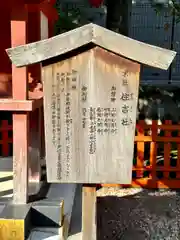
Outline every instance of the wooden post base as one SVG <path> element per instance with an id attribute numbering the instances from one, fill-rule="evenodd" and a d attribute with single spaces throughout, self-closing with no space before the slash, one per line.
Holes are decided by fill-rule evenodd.
<path id="1" fill-rule="evenodd" d="M 82 240 L 96 240 L 96 185 L 83 185 L 82 196 Z"/>

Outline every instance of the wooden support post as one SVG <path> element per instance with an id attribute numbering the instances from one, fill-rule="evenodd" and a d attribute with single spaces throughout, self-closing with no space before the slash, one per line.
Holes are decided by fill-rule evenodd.
<path id="1" fill-rule="evenodd" d="M 39 124 L 39 110 L 37 109 L 31 113 L 30 116 L 30 131 L 29 138 L 30 136 L 29 143 L 29 183 L 33 182 L 37 183 L 37 191 L 39 191 L 41 174 L 40 171 L 40 145 Z M 41 36 L 40 30 L 40 12 L 38 11 L 29 11 L 28 14 L 28 42 L 34 42 L 40 40 Z M 28 66 L 28 79 L 30 83 L 29 86 L 30 86 L 29 90 L 32 98 L 36 98 L 38 97 L 38 93 L 35 89 L 40 82 L 41 80 L 41 64 L 38 64 L 34 65 Z"/>
<path id="2" fill-rule="evenodd" d="M 41 143 L 39 127 L 39 109 L 36 109 L 36 110 L 30 113 L 30 124 L 29 143 L 29 182 L 33 182 L 37 183 L 37 187 L 38 187 L 38 183 L 40 183 L 40 153 L 40 143 Z"/>
<path id="3" fill-rule="evenodd" d="M 83 186 L 82 197 L 82 237 L 83 235 L 82 240 L 96 240 L 96 186 L 92 185 L 85 185 Z"/>
<path id="4" fill-rule="evenodd" d="M 13 200 L 15 204 L 22 204 L 27 203 L 28 199 L 28 141 L 29 119 L 29 114 L 26 112 L 22 112 L 20 113 L 13 113 L 13 162 L 14 182 L 13 191 L 14 189 Z M 19 7 L 18 5 L 12 9 L 11 28 L 11 41 L 12 47 L 27 43 L 27 12 L 25 7 L 20 5 Z M 27 90 L 28 81 L 27 80 L 27 67 L 20 68 L 16 68 L 13 64 L 12 69 L 12 76 L 13 98 L 15 100 L 26 100 L 28 91 Z"/>

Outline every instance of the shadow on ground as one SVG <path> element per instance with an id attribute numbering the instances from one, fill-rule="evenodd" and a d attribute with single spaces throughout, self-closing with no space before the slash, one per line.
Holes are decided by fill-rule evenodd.
<path id="1" fill-rule="evenodd" d="M 180 195 L 178 191 L 164 190 L 157 191 L 149 190 L 144 190 L 134 195 L 121 197 L 113 196 L 97 197 L 97 240 L 130 240 L 134 239 L 141 240 L 176 240 L 180 239 Z M 74 205 L 72 217 L 72 223 L 70 227 L 70 235 L 75 235 L 81 231 L 81 206 L 82 202 L 81 195 L 81 186 L 78 186 L 77 192 Z"/>
<path id="2" fill-rule="evenodd" d="M 69 236 L 75 235 L 81 232 L 82 221 L 81 217 L 82 213 L 82 185 L 80 184 L 78 184 L 76 190 L 75 198 L 72 212 L 71 223 L 70 225 Z"/>
<path id="3" fill-rule="evenodd" d="M 112 240 L 128 240 L 132 239 L 145 240 L 175 240 L 180 239 L 180 197 L 178 192 L 166 190 L 162 191 L 145 190 L 137 194 L 131 196 L 121 197 L 111 196 L 101 197 L 97 199 L 97 240 L 111 239 Z"/>

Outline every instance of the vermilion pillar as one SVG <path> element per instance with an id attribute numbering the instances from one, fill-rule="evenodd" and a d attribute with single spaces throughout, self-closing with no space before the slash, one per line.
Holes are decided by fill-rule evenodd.
<path id="1" fill-rule="evenodd" d="M 18 204 L 22 204 L 27 203 L 28 199 L 28 165 L 29 153 L 28 149 L 29 123 L 29 113 L 24 111 L 25 112 L 13 112 L 13 160 L 14 184 L 13 188 L 14 192 L 13 196 L 14 203 Z M 12 47 L 22 45 L 27 43 L 27 31 L 28 15 L 26 7 L 20 4 L 16 4 L 12 9 L 11 22 L 11 41 Z M 13 100 L 27 100 L 28 94 L 28 82 L 27 67 L 20 68 L 16 68 L 13 64 L 12 69 L 12 86 Z"/>
<path id="2" fill-rule="evenodd" d="M 14 204 L 23 204 L 28 202 L 28 180 L 39 182 L 40 180 L 40 169 L 41 145 L 43 142 L 41 138 L 42 129 L 40 125 L 43 125 L 42 118 L 42 91 L 35 90 L 38 83 L 41 79 L 41 70 L 40 65 L 35 65 L 35 66 L 19 68 L 12 66 L 12 95 L 13 99 L 9 99 L 6 103 L 6 110 L 13 111 L 13 161 L 14 183 Z M 40 40 L 42 34 L 44 35 L 41 28 L 42 23 L 41 20 L 41 10 L 47 18 L 47 21 L 54 22 L 57 18 L 57 14 L 52 5 L 52 1 L 45 0 L 42 2 L 34 0 L 33 2 L 30 0 L 15 0 L 13 5 L 10 6 L 11 12 L 11 45 L 13 47 Z M 0 105 L 0 110 L 4 110 L 4 103 Z M 31 119 L 31 124 L 28 123 Z M 30 172 L 30 176 L 28 176 Z"/>

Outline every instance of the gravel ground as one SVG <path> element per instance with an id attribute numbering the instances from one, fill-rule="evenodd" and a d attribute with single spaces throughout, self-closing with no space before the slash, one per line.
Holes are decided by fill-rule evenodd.
<path id="1" fill-rule="evenodd" d="M 97 240 L 102 240 L 107 239 L 116 240 L 120 239 L 125 240 L 135 239 L 140 240 L 180 240 L 180 194 L 178 191 L 164 190 L 157 191 L 138 189 L 125 189 L 103 188 L 98 191 L 97 208 L 97 225 L 98 229 L 97 234 Z"/>
<path id="2" fill-rule="evenodd" d="M 140 240 L 180 240 L 180 191 L 162 190 L 157 191 L 138 189 L 130 189 L 108 188 L 103 188 L 97 191 L 98 198 L 97 199 L 97 240 L 133 240 L 131 239 Z M 69 239 L 81 239 L 79 233 L 81 230 L 81 187 L 79 187 L 75 201 L 74 209 L 74 213 L 72 217 L 71 232 L 72 236 L 78 236 L 75 238 L 73 237 Z"/>

